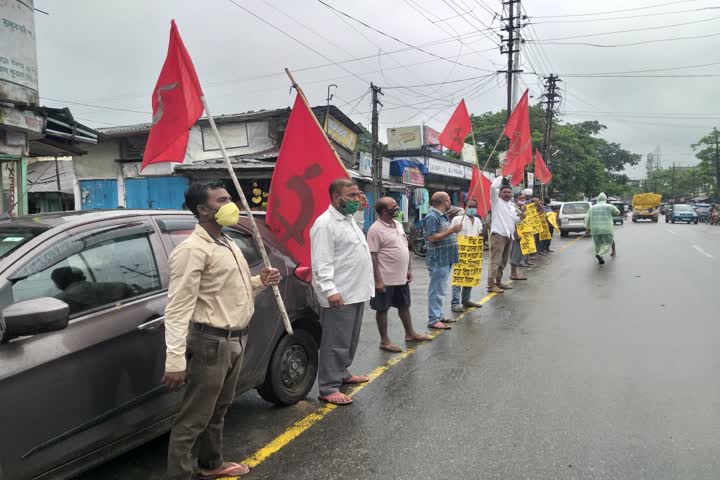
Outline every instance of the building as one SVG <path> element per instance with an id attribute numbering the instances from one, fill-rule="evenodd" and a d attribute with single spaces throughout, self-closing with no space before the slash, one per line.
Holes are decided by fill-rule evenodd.
<path id="1" fill-rule="evenodd" d="M 223 181 L 234 192 L 229 175 L 216 140 L 206 119 L 200 119 L 190 132 L 186 155 L 182 163 L 166 163 L 151 165 L 141 172 L 140 167 L 151 123 L 100 129 L 100 142 L 88 150 L 88 155 L 74 159 L 74 172 L 78 179 L 75 191 L 75 204 L 77 209 L 110 208 L 182 208 L 183 194 L 191 182 Z M 252 208 L 265 209 L 270 183 L 291 108 L 278 109 L 217 116 L 215 121 L 236 174 Z M 314 113 L 327 132 L 346 167 L 351 170 L 358 163 L 356 151 L 358 136 L 363 131 L 336 106 L 313 107 Z"/>

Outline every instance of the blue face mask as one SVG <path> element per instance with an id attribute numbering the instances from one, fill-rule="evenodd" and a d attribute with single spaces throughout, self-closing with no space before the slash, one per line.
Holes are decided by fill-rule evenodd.
<path id="1" fill-rule="evenodd" d="M 473 217 L 477 215 L 477 208 L 467 208 L 465 212 L 467 216 Z"/>

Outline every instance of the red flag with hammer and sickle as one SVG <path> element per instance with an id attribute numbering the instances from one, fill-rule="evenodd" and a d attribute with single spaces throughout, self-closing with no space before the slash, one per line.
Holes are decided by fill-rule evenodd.
<path id="1" fill-rule="evenodd" d="M 439 138 L 442 145 L 451 150 L 457 153 L 461 152 L 466 138 L 472 128 L 470 118 L 463 98 L 451 117 Z"/>
<path id="2" fill-rule="evenodd" d="M 153 120 L 142 161 L 141 170 L 150 164 L 168 162 L 182 163 L 184 161 L 190 129 L 203 113 L 202 97 L 203 93 L 191 59 L 182 41 L 174 20 L 171 24 L 169 47 L 166 58 L 152 96 Z"/>
<path id="3" fill-rule="evenodd" d="M 502 172 L 504 176 L 508 176 L 512 175 L 511 184 L 516 185 L 524 181 L 524 168 L 532 162 L 532 146 L 529 115 L 528 90 L 527 89 L 513 111 L 504 129 L 504 134 L 509 138 L 509 147 L 507 153 L 506 161 Z"/>
<path id="4" fill-rule="evenodd" d="M 346 170 L 330 147 L 327 138 L 314 117 L 313 113 L 298 93 L 289 118 L 271 182 L 266 215 L 266 223 L 280 242 L 302 266 L 309 267 L 311 262 L 309 231 L 313 223 L 328 207 L 330 199 L 328 190 L 331 182 L 336 179 L 349 177 Z"/>

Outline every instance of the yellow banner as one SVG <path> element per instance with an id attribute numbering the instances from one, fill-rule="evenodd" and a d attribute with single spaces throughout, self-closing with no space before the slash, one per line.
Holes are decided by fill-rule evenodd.
<path id="1" fill-rule="evenodd" d="M 557 213 L 553 212 L 549 212 L 545 214 L 548 220 L 554 228 L 556 230 L 560 230 L 558 225 L 557 222 Z"/>
<path id="2" fill-rule="evenodd" d="M 479 285 L 481 280 L 483 255 L 483 237 L 476 237 L 458 236 L 459 259 L 459 263 L 455 264 L 453 269 L 452 282 L 453 286 L 471 287 Z"/>
<path id="3" fill-rule="evenodd" d="M 541 226 L 541 230 L 539 234 L 539 240 L 550 240 L 552 237 L 548 224 L 548 222 L 546 216 L 542 215 L 540 216 Z"/>
<path id="4" fill-rule="evenodd" d="M 520 245 L 521 251 L 523 255 L 528 255 L 537 252 L 537 247 L 535 242 L 534 233 L 532 232 L 525 232 L 521 234 Z"/>

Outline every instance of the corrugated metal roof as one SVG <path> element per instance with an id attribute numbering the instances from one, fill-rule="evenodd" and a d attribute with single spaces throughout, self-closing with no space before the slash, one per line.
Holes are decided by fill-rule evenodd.
<path id="1" fill-rule="evenodd" d="M 274 170 L 275 166 L 275 161 L 266 161 L 253 158 L 247 158 L 231 157 L 231 162 L 234 169 Z M 188 171 L 207 170 L 226 169 L 224 159 L 214 159 L 212 160 L 206 160 L 196 161 L 192 163 L 179 165 L 174 169 L 177 171 Z"/>

